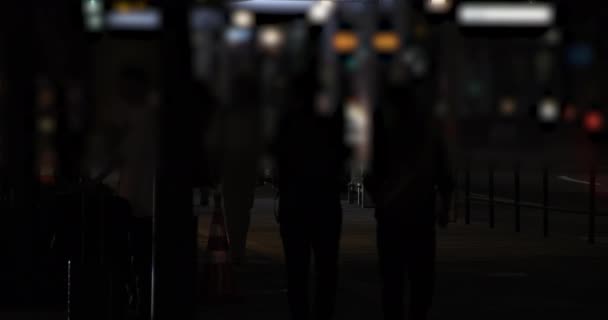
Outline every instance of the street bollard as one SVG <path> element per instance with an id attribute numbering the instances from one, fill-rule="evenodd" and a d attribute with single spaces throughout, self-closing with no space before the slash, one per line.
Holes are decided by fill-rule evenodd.
<path id="1" fill-rule="evenodd" d="M 470 200 L 471 192 L 470 187 L 471 181 L 470 160 L 467 160 L 465 172 L 465 222 L 466 224 L 470 224 L 471 220 L 471 205 Z"/>
<path id="2" fill-rule="evenodd" d="M 549 194 L 548 171 L 548 167 L 545 165 L 543 169 L 543 236 L 548 238 L 549 234 Z"/>
<path id="3" fill-rule="evenodd" d="M 492 160 L 489 165 L 489 179 L 488 183 L 489 191 L 489 224 L 490 228 L 494 228 L 495 226 L 495 208 L 494 189 L 495 185 L 494 178 L 495 171 L 494 167 L 494 163 Z"/>
<path id="4" fill-rule="evenodd" d="M 515 218 L 515 231 L 520 233 L 521 229 L 521 216 L 520 193 L 521 193 L 520 186 L 521 188 L 520 181 L 520 174 L 521 166 L 518 160 L 515 165 L 514 176 L 514 180 L 515 189 L 514 196 Z"/>
<path id="5" fill-rule="evenodd" d="M 596 204 L 596 166 L 594 162 L 591 167 L 590 173 L 589 190 L 589 210 L 588 233 L 588 241 L 591 245 L 595 243 L 595 226 Z"/>

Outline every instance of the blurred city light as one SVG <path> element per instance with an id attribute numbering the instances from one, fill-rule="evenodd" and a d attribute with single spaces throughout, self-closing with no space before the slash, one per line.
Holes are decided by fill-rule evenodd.
<path id="1" fill-rule="evenodd" d="M 390 31 L 385 31 L 381 32 L 377 32 L 373 37 L 373 45 L 376 51 L 383 53 L 392 53 L 397 51 L 400 47 L 400 39 L 397 33 Z"/>
<path id="2" fill-rule="evenodd" d="M 229 1 L 230 8 L 238 10 L 247 10 L 255 13 L 274 14 L 306 14 L 317 1 L 300 0 L 296 1 L 288 0 L 248 0 L 246 1 Z"/>
<path id="3" fill-rule="evenodd" d="M 265 26 L 260 28 L 259 33 L 258 39 L 260 47 L 265 49 L 274 50 L 281 47 L 284 43 L 285 40 L 283 31 L 277 26 Z"/>
<path id="4" fill-rule="evenodd" d="M 460 25 L 467 26 L 477 26 L 481 27 L 485 26 L 506 27 L 542 27 L 552 25 L 555 19 L 555 10 L 553 6 L 549 4 L 539 3 L 462 3 L 456 9 L 457 20 Z"/>
<path id="5" fill-rule="evenodd" d="M 234 26 L 242 28 L 252 28 L 255 24 L 255 14 L 252 12 L 248 10 L 239 9 L 239 10 L 234 11 L 232 15 L 231 21 Z"/>
<path id="6" fill-rule="evenodd" d="M 93 32 L 100 31 L 103 29 L 103 11 L 104 5 L 102 0 L 83 0 L 82 5 L 82 9 L 84 21 L 85 26 L 86 30 Z"/>
<path id="7" fill-rule="evenodd" d="M 342 54 L 351 53 L 356 50 L 359 44 L 359 40 L 357 35 L 351 31 L 342 30 L 337 32 L 336 33 L 333 38 L 332 44 L 335 51 Z"/>
<path id="8" fill-rule="evenodd" d="M 425 0 L 425 7 L 428 12 L 437 13 L 445 13 L 449 11 L 452 7 L 453 5 L 453 1 L 451 0 Z"/>
<path id="9" fill-rule="evenodd" d="M 226 29 L 224 35 L 226 43 L 232 46 L 240 45 L 250 42 L 253 35 L 252 29 L 241 28 L 237 27 L 230 27 Z"/>
<path id="10" fill-rule="evenodd" d="M 309 10 L 307 16 L 308 19 L 311 24 L 318 25 L 322 24 L 328 21 L 332 14 L 335 8 L 335 2 L 326 0 L 321 0 L 312 5 Z"/>
<path id="11" fill-rule="evenodd" d="M 604 128 L 604 116 L 599 110 L 593 110 L 586 113 L 583 120 L 583 125 L 586 131 L 593 134 L 600 133 Z"/>
<path id="12" fill-rule="evenodd" d="M 83 12 L 87 15 L 93 15 L 98 14 L 103 12 L 103 9 L 104 5 L 102 0 L 83 0 L 82 7 Z"/>
<path id="13" fill-rule="evenodd" d="M 559 120 L 560 114 L 559 106 L 557 101 L 553 98 L 544 98 L 540 103 L 538 107 L 538 111 L 537 115 L 540 122 L 545 123 L 555 123 Z"/>
<path id="14" fill-rule="evenodd" d="M 113 11 L 108 13 L 106 17 L 106 22 L 108 29 L 121 30 L 138 30 L 147 31 L 160 29 L 162 26 L 162 15 L 159 10 L 152 8 L 145 9 L 134 11 Z"/>
<path id="15" fill-rule="evenodd" d="M 370 132 L 371 126 L 368 106 L 365 101 L 365 100 L 359 97 L 351 97 L 347 99 L 344 110 L 344 114 L 346 125 L 344 139 L 345 144 L 353 148 L 355 159 L 364 163 L 368 158 L 369 154 Z"/>

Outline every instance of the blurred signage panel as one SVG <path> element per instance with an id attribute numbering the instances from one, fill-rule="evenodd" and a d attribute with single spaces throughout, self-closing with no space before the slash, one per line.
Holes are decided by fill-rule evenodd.
<path id="1" fill-rule="evenodd" d="M 547 3 L 514 3 L 500 2 L 492 3 L 470 2 L 466 2 L 459 5 L 456 9 L 456 17 L 459 25 L 469 27 L 547 27 L 554 23 L 556 16 L 555 7 Z"/>
<path id="2" fill-rule="evenodd" d="M 162 15 L 160 11 L 152 8 L 130 11 L 112 11 L 107 14 L 105 22 L 107 29 L 112 30 L 137 31 L 152 31 L 162 29 Z"/>
<path id="3" fill-rule="evenodd" d="M 231 3 L 230 6 L 233 9 L 243 9 L 252 11 L 258 13 L 290 14 L 302 14 L 307 12 L 314 3 L 316 1 L 310 1 L 270 0 L 249 0 L 247 1 L 236 1 Z"/>
<path id="4" fill-rule="evenodd" d="M 191 28 L 195 30 L 204 30 L 213 29 L 221 27 L 224 23 L 224 17 L 221 11 L 205 8 L 196 8 L 191 11 L 190 18 Z"/>
<path id="5" fill-rule="evenodd" d="M 229 4 L 230 9 L 243 9 L 252 11 L 257 13 L 278 14 L 304 14 L 308 12 L 314 4 L 320 2 L 317 0 L 246 0 L 244 1 L 234 1 Z M 361 10 L 365 8 L 366 0 L 320 0 L 323 1 L 332 2 L 341 8 L 347 10 Z"/>
<path id="6" fill-rule="evenodd" d="M 226 30 L 224 36 L 225 36 L 225 40 L 228 44 L 233 45 L 240 45 L 245 44 L 251 41 L 253 37 L 253 33 L 252 29 L 235 27 L 231 27 Z"/>

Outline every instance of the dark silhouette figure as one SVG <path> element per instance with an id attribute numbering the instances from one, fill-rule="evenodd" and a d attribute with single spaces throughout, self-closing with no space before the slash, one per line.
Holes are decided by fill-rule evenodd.
<path id="1" fill-rule="evenodd" d="M 376 203 L 377 237 L 380 273 L 382 282 L 382 300 L 385 319 L 405 319 L 404 295 L 405 287 L 405 272 L 407 271 L 410 287 L 409 320 L 426 319 L 431 305 L 434 291 L 435 263 L 435 222 L 444 227 L 448 221 L 448 209 L 451 202 L 452 184 L 451 170 L 441 132 L 439 123 L 432 119 L 431 109 L 426 102 L 431 97 L 421 84 L 416 84 L 406 88 L 386 84 L 381 91 L 383 99 L 374 114 L 374 150 L 370 173 L 366 180 L 367 189 Z M 439 204 L 436 208 L 436 194 L 439 194 Z"/>
<path id="2" fill-rule="evenodd" d="M 311 312 L 316 319 L 330 319 L 334 312 L 338 275 L 338 256 L 342 219 L 342 211 L 340 201 L 340 183 L 343 170 L 344 149 L 342 134 L 342 116 L 339 111 L 329 117 L 316 114 L 314 107 L 314 98 L 318 90 L 316 55 L 302 55 L 312 59 L 305 70 L 294 72 L 290 84 L 289 94 L 290 100 L 284 109 L 280 119 L 278 134 L 273 148 L 276 158 L 278 178 L 278 187 L 280 192 L 278 217 L 286 261 L 288 288 L 288 298 L 292 319 L 310 319 Z M 309 278 L 311 258 L 314 262 L 314 300 L 309 302 Z"/>
<path id="3" fill-rule="evenodd" d="M 117 191 L 118 196 L 127 201 L 133 214 L 130 227 L 132 241 L 137 295 L 136 308 L 140 319 L 150 319 L 151 314 L 152 276 L 152 242 L 153 238 L 152 219 L 154 208 L 154 188 L 157 158 L 158 111 L 151 99 L 152 90 L 148 73 L 144 69 L 134 65 L 127 65 L 120 70 L 118 85 L 119 106 L 123 108 L 121 112 L 121 117 L 117 124 L 117 130 L 122 135 L 118 138 L 116 162 L 115 167 L 121 176 Z"/>

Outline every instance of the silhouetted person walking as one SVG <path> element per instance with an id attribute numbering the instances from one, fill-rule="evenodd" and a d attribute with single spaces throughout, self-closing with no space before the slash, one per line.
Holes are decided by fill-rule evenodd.
<path id="1" fill-rule="evenodd" d="M 150 78 L 144 68 L 128 65 L 120 71 L 118 87 L 118 102 L 121 110 L 119 119 L 116 124 L 117 130 L 123 133 L 118 146 L 117 168 L 120 175 L 120 181 L 117 187 L 117 194 L 122 198 L 128 201 L 133 215 L 131 230 L 134 253 L 134 261 L 137 277 L 139 319 L 150 319 L 152 274 L 152 243 L 153 239 L 152 220 L 154 208 L 155 177 L 157 165 L 158 121 L 158 109 L 153 100 Z"/>
<path id="2" fill-rule="evenodd" d="M 232 260 L 235 265 L 246 264 L 247 240 L 251 217 L 251 211 L 253 207 L 261 144 L 258 80 L 255 56 L 252 49 L 252 43 L 248 42 L 238 45 L 223 47 L 223 72 L 221 80 L 223 105 L 216 120 L 219 121 L 220 164 L 219 168 L 221 187 L 224 198 L 224 205 L 227 230 L 231 245 Z"/>
<path id="3" fill-rule="evenodd" d="M 410 288 L 409 320 L 426 319 L 430 309 L 434 292 L 435 262 L 435 226 L 436 220 L 441 227 L 447 225 L 449 204 L 451 203 L 452 183 L 451 170 L 439 123 L 432 119 L 432 109 L 424 102 L 430 100 L 427 91 L 415 86 L 407 88 L 387 84 L 382 90 L 382 100 L 374 115 L 374 149 L 370 175 L 366 180 L 366 184 L 376 204 L 377 234 L 377 241 L 382 288 L 382 302 L 385 320 L 405 319 L 404 293 L 405 287 L 405 274 L 407 270 Z M 440 206 L 436 207 L 436 194 L 439 194 Z"/>
<path id="4" fill-rule="evenodd" d="M 342 219 L 342 211 L 340 201 L 340 178 L 343 171 L 344 150 L 342 132 L 342 116 L 340 112 L 327 116 L 316 114 L 314 106 L 315 97 L 318 90 L 317 71 L 317 61 L 314 54 L 309 56 L 302 54 L 307 58 L 312 58 L 307 69 L 297 72 L 290 82 L 289 96 L 290 100 L 281 117 L 274 151 L 278 170 L 278 186 L 280 194 L 278 216 L 286 261 L 288 288 L 288 298 L 292 319 L 310 319 L 311 312 L 316 319 L 330 319 L 334 312 L 338 274 L 338 256 Z M 309 302 L 309 280 L 311 257 L 314 262 L 314 300 Z"/>

